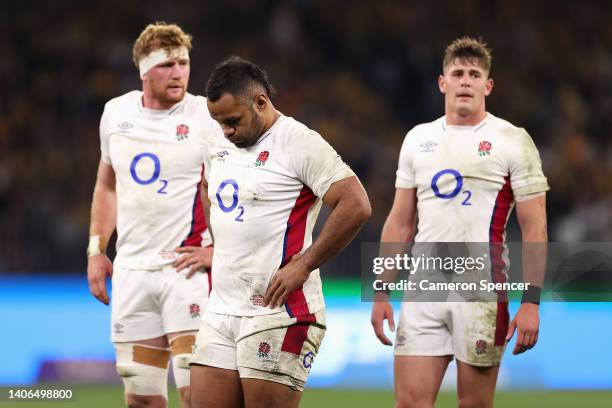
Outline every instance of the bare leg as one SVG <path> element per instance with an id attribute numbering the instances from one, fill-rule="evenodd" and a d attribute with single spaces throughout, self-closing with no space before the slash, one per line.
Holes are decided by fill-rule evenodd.
<path id="1" fill-rule="evenodd" d="M 211 407 L 220 408 L 244 408 L 242 388 L 238 372 L 237 370 L 231 370 L 191 364 L 191 408 L 207 408 Z"/>
<path id="2" fill-rule="evenodd" d="M 293 389 L 286 385 L 266 380 L 250 378 L 243 378 L 242 383 L 246 408 L 297 408 L 301 397 L 302 392 Z"/>
<path id="3" fill-rule="evenodd" d="M 485 367 L 476 367 L 463 362 L 457 361 L 458 373 L 458 386 L 459 408 L 492 408 L 499 366 Z"/>
<path id="4" fill-rule="evenodd" d="M 395 393 L 398 408 L 433 408 L 441 383 L 448 365 L 451 360 L 451 356 L 395 356 L 394 363 Z"/>

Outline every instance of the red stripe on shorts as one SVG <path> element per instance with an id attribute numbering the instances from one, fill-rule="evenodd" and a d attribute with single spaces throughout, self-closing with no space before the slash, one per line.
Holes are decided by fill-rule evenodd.
<path id="1" fill-rule="evenodd" d="M 297 323 L 288 327 L 281 347 L 281 351 L 289 352 L 296 355 L 300 355 L 304 343 L 307 337 L 308 331 L 310 324 L 317 322 L 314 314 L 310 314 L 303 316 L 297 317 Z"/>

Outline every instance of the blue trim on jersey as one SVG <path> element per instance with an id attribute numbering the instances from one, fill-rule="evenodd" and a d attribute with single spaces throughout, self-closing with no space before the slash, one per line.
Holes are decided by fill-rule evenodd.
<path id="1" fill-rule="evenodd" d="M 291 310 L 287 302 L 285 302 L 285 307 L 288 314 L 291 318 L 294 318 L 295 316 Z"/>
<path id="2" fill-rule="evenodd" d="M 283 267 L 285 262 L 286 253 L 287 247 L 287 242 L 289 233 L 291 226 L 291 225 L 288 221 L 286 230 L 283 241 L 283 247 L 281 261 L 279 269 Z"/>
<path id="3" fill-rule="evenodd" d="M 190 230 L 188 233 L 186 238 L 182 241 L 180 246 L 182 247 L 184 246 L 186 241 L 190 238 L 194 230 L 195 226 L 196 218 L 196 214 L 195 214 L 197 207 L 197 205 L 199 182 L 196 188 L 196 191 L 193 204 L 192 213 L 192 220 Z"/>
<path id="4" fill-rule="evenodd" d="M 286 251 L 287 247 L 287 242 L 289 233 L 291 226 L 291 225 L 288 221 L 286 230 L 283 241 L 283 248 L 280 267 L 278 268 L 282 268 L 285 262 Z M 284 303 L 285 307 L 288 314 L 291 318 L 295 317 L 289 306 L 287 302 Z"/>
<path id="5" fill-rule="evenodd" d="M 496 202 L 495 202 L 491 216 L 489 232 L 489 258 L 491 263 L 490 274 L 491 282 L 495 282 L 494 279 L 494 267 L 495 269 L 492 250 L 494 244 L 492 240 L 492 235 L 493 223 L 495 214 L 497 207 L 497 206 Z M 503 185 L 502 188 L 503 190 Z"/>

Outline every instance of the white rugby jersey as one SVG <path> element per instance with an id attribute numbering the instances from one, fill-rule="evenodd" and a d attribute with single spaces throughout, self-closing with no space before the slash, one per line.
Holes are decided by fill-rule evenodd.
<path id="1" fill-rule="evenodd" d="M 221 132 L 220 126 L 209 116 L 204 97 L 186 94 L 184 100 L 167 110 L 155 110 L 144 108 L 142 104 L 142 91 L 133 91 L 109 101 L 105 106 L 100 125 L 101 153 L 102 160 L 113 167 L 116 177 L 117 209 L 117 255 L 114 262 L 122 267 L 134 269 L 157 269 L 172 262 L 175 257 L 174 249 L 179 246 L 194 245 L 206 245 L 210 242 L 200 198 L 200 187 L 203 171 L 203 148 L 206 138 L 214 131 Z"/>
<path id="2" fill-rule="evenodd" d="M 524 129 L 515 127 L 511 123 L 489 114 L 476 126 L 460 126 L 446 125 L 445 116 L 429 123 L 418 125 L 407 134 L 401 148 L 395 188 L 417 188 L 418 230 L 414 242 L 504 242 L 506 224 L 515 202 L 515 198 L 543 192 L 549 189 L 546 178 L 543 174 L 539 154 L 531 138 Z"/>
<path id="3" fill-rule="evenodd" d="M 291 316 L 303 316 L 317 311 L 324 307 L 319 269 L 314 270 L 303 286 L 292 293 L 284 306 L 274 309 L 261 306 L 269 284 L 276 272 L 289 261 L 294 254 L 303 253 L 312 243 L 312 233 L 321 205 L 321 199 L 333 182 L 355 175 L 330 145 L 318 134 L 292 118 L 281 115 L 271 128 L 261 136 L 255 145 L 247 148 L 238 148 L 222 136 L 211 137 L 205 156 L 205 175 L 208 182 L 208 196 L 211 202 L 210 224 L 215 238 L 213 261 L 212 290 L 207 310 L 217 313 L 244 316 L 272 314 L 286 311 Z"/>

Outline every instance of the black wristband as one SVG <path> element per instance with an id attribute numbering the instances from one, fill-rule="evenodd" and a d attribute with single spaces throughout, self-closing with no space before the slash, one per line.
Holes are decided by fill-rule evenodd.
<path id="1" fill-rule="evenodd" d="M 530 284 L 527 288 L 527 289 L 523 291 L 521 302 L 522 303 L 531 303 L 539 305 L 540 304 L 541 292 L 541 288 Z"/>
<path id="2" fill-rule="evenodd" d="M 375 295 L 377 293 L 384 293 L 388 295 L 390 295 L 390 290 L 388 289 L 378 289 L 374 291 Z"/>

